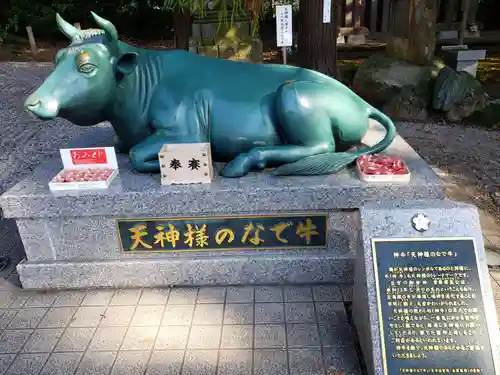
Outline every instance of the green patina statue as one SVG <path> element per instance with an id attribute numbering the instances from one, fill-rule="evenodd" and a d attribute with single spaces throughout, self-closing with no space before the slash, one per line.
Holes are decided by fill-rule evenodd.
<path id="1" fill-rule="evenodd" d="M 210 142 L 213 160 L 226 163 L 222 173 L 225 177 L 240 177 L 255 169 L 273 168 L 274 175 L 314 175 L 334 173 L 350 164 L 363 154 L 381 152 L 389 146 L 395 135 L 395 126 L 388 117 L 367 103 L 340 82 L 314 71 L 285 65 L 250 64 L 202 56 L 180 50 L 158 51 L 139 49 L 119 41 L 117 31 L 112 23 L 92 13 L 99 29 L 79 30 L 57 15 L 57 23 L 61 31 L 71 40 L 71 44 L 57 53 L 55 69 L 45 81 L 25 102 L 25 109 L 43 119 L 62 117 L 80 126 L 90 126 L 106 120 L 112 124 L 117 136 L 117 151 L 128 152 L 134 169 L 140 172 L 151 173 L 160 171 L 158 153 L 163 144 L 180 143 Z M 368 129 L 370 117 L 384 125 L 387 132 L 383 140 L 374 146 L 349 152 L 349 147 L 359 143 Z"/>

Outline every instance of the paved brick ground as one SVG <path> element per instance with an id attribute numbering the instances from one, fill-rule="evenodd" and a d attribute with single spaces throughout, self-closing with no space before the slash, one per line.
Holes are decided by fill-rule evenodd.
<path id="1" fill-rule="evenodd" d="M 195 288 L 68 291 L 53 293 L 25 292 L 16 287 L 11 277 L 10 282 L 4 281 L 0 290 L 0 374 L 102 375 L 189 375 L 333 375 L 336 368 L 348 375 L 362 375 L 362 367 L 356 352 L 356 336 L 348 318 L 347 307 L 351 299 L 351 288 L 324 285 L 311 288 L 302 286 L 280 287 Z M 491 278 L 500 325 L 500 272 L 493 272 Z"/>
<path id="2" fill-rule="evenodd" d="M 349 323 L 344 301 L 350 299 L 348 288 L 343 291 L 337 286 L 299 287 L 182 288 L 168 289 L 77 291 L 50 293 L 31 293 L 18 290 L 11 286 L 6 286 L 0 293 L 0 374 L 7 374 L 113 374 L 168 375 L 172 374 L 283 375 L 323 375 L 333 367 L 352 375 L 362 374 L 355 349 L 355 335 Z"/>

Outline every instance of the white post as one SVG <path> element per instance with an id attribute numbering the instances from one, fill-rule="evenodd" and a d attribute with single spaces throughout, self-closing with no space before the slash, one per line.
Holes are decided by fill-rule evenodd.
<path id="1" fill-rule="evenodd" d="M 26 26 L 26 28 L 30 45 L 32 53 L 36 59 L 38 52 L 36 45 L 35 39 L 31 26 Z"/>

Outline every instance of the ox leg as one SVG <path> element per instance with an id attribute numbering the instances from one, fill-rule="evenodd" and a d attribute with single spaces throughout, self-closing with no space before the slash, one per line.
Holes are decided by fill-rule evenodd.
<path id="1" fill-rule="evenodd" d="M 240 177 L 246 175 L 251 169 L 265 169 L 266 167 L 275 166 L 296 162 L 306 157 L 325 153 L 334 152 L 335 147 L 333 143 L 322 142 L 317 144 L 309 146 L 303 146 L 287 145 L 271 147 L 259 147 L 251 149 L 248 153 L 241 154 L 225 166 L 221 174 L 226 177 Z"/>
<path id="2" fill-rule="evenodd" d="M 129 154 L 133 168 L 139 172 L 146 173 L 155 173 L 160 172 L 160 164 L 158 158 L 158 154 L 164 144 L 169 143 L 170 140 L 162 134 L 157 132 L 153 134 L 130 149 Z"/>
<path id="3" fill-rule="evenodd" d="M 307 82 L 303 83 L 299 82 L 283 84 L 277 92 L 276 110 L 280 121 L 276 124 L 285 140 L 285 145 L 265 147 L 257 147 L 252 149 L 247 153 L 240 154 L 225 167 L 221 174 L 227 177 L 239 177 L 245 175 L 252 169 L 263 169 L 267 167 L 274 167 L 295 162 L 308 157 L 322 154 L 335 152 L 335 142 L 332 130 L 332 123 L 330 115 L 320 104 L 316 105 L 314 100 L 310 96 L 311 87 L 315 90 L 321 89 L 321 85 Z"/>
<path id="4" fill-rule="evenodd" d="M 116 135 L 114 137 L 114 144 L 115 150 L 119 153 L 127 153 L 129 152 L 129 148 L 126 147 L 123 142 L 119 137 L 120 136 Z"/>

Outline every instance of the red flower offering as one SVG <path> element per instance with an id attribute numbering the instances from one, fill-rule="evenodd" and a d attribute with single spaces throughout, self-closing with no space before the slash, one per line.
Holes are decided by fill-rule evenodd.
<path id="1" fill-rule="evenodd" d="M 408 169 L 402 159 L 397 157 L 386 155 L 362 155 L 357 161 L 357 168 L 363 179 L 374 181 L 379 180 L 385 181 L 407 179 L 410 174 Z"/>
<path id="2" fill-rule="evenodd" d="M 52 182 L 61 183 L 77 182 L 100 181 L 107 181 L 113 172 L 110 168 L 89 168 L 87 169 L 71 169 L 62 171 L 52 179 Z"/>

